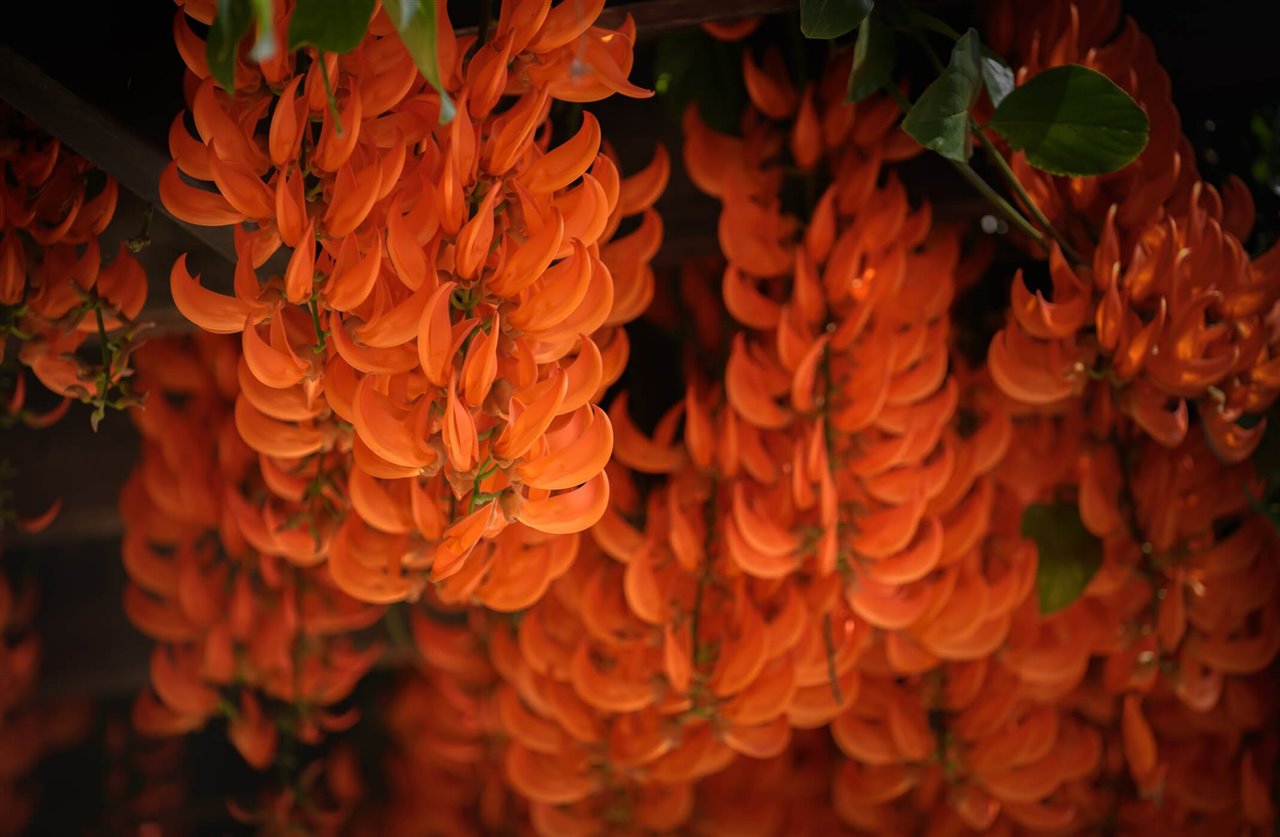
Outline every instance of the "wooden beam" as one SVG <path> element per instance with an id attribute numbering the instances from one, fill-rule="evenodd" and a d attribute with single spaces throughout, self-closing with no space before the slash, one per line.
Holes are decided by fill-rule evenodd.
<path id="1" fill-rule="evenodd" d="M 616 28 L 622 24 L 628 14 L 634 18 L 639 38 L 657 37 L 677 30 L 695 27 L 702 23 L 739 19 L 753 16 L 795 11 L 799 6 L 799 0 L 647 0 L 604 8 L 598 20 L 598 25 L 607 28 Z"/>
<path id="2" fill-rule="evenodd" d="M 654 38 L 674 31 L 695 27 L 702 23 L 739 19 L 753 16 L 795 11 L 799 6 L 799 0 L 641 0 L 634 2 L 603 8 L 595 25 L 608 29 L 615 29 L 621 26 L 629 14 L 635 20 L 638 39 Z M 476 26 L 458 27 L 456 35 L 475 35 Z"/>
<path id="3" fill-rule="evenodd" d="M 6 45 L 0 44 L 0 97 L 52 135 L 115 179 L 123 189 L 130 191 L 155 208 L 157 217 L 153 221 L 153 236 L 176 237 L 179 231 L 201 243 L 230 263 L 234 263 L 233 233 L 230 228 L 193 226 L 168 214 L 161 203 L 158 190 L 160 176 L 169 162 L 169 156 L 136 135 L 94 104 L 78 96 L 39 67 Z M 166 226 L 175 227 L 171 235 Z"/>

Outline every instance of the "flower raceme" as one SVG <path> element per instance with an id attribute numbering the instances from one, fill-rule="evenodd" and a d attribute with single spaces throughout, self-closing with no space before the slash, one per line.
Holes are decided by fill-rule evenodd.
<path id="1" fill-rule="evenodd" d="M 121 493 L 121 512 L 126 524 L 122 556 L 130 581 L 123 604 L 133 624 L 157 642 L 151 661 L 151 689 L 141 694 L 133 707 L 134 726 L 148 735 L 180 735 L 200 728 L 218 714 L 228 717 L 228 738 L 251 765 L 261 769 L 275 762 L 281 718 L 288 714 L 292 733 L 305 743 L 316 743 L 326 732 L 347 728 L 356 718 L 351 712 L 333 713 L 327 708 L 345 698 L 382 652 L 377 643 L 358 648 L 349 634 L 376 621 L 382 609 L 350 599 L 334 586 L 322 566 L 299 567 L 261 547 L 268 536 L 252 503 L 298 478 L 248 447 L 236 432 L 232 400 L 237 390 L 237 345 L 230 338 L 199 334 L 194 341 L 157 341 L 138 353 L 139 378 L 152 394 L 145 410 L 135 410 L 134 419 L 144 439 L 143 457 Z M 278 514 L 284 538 L 300 526 L 306 545 L 319 534 L 304 501 L 308 485 L 304 478 L 297 498 L 264 506 L 267 517 Z M 326 503 L 333 491 L 320 462 L 315 462 L 309 485 Z"/>
<path id="2" fill-rule="evenodd" d="M 895 689 L 885 678 L 936 676 L 999 651 L 1032 590 L 1035 562 L 1015 536 L 993 541 L 998 492 L 988 473 L 1002 460 L 1011 436 L 1010 416 L 986 377 L 952 369 L 948 337 L 953 277 L 962 272 L 957 231 L 932 228 L 928 205 L 912 210 L 900 184 L 881 167 L 915 152 L 895 129 L 897 110 L 887 98 L 843 106 L 847 65 L 834 67 L 820 84 L 798 95 L 766 67 L 747 71 L 747 89 L 757 110 L 773 119 L 793 117 L 787 133 L 748 115 L 742 141 L 711 135 L 691 114 L 685 160 L 695 181 L 724 200 L 719 237 L 728 262 L 722 288 L 726 308 L 747 330 L 734 339 L 725 373 L 727 403 L 739 428 L 740 461 L 702 454 L 696 457 L 733 483 L 721 534 L 729 563 L 721 572 L 808 586 L 824 578 L 837 582 L 821 599 L 807 593 L 817 652 L 808 695 L 789 712 L 794 727 L 830 723 L 842 748 L 854 761 L 833 776 L 833 803 L 846 824 L 868 830 L 911 829 L 911 817 L 894 805 L 915 793 L 913 807 L 945 822 L 958 802 L 937 798 L 942 776 L 934 763 L 944 745 L 930 729 L 928 714 L 942 710 L 928 691 Z M 779 173 L 760 163 L 785 141 L 801 170 L 826 170 L 833 180 L 800 231 L 777 219 Z M 844 624 L 846 636 L 863 636 L 848 657 L 835 626 Z M 947 780 L 961 794 L 964 772 Z M 741 167 L 760 176 L 727 177 Z"/>
<path id="3" fill-rule="evenodd" d="M 630 421 L 625 393 L 610 406 L 614 437 L 610 502 L 572 566 L 512 629 L 500 625 L 488 634 L 493 664 L 507 684 L 497 700 L 512 741 L 504 756 L 510 783 L 531 802 L 530 819 L 541 833 L 598 833 L 606 822 L 613 829 L 680 830 L 693 815 L 697 786 L 739 758 L 781 759 L 798 729 L 822 727 L 860 708 L 872 725 L 891 724 L 902 737 L 891 768 L 864 781 L 861 770 L 841 770 L 831 789 L 845 822 L 870 829 L 886 804 L 916 787 L 939 743 L 930 739 L 925 702 L 905 689 L 882 702 L 863 702 L 863 683 L 921 674 L 983 658 L 1001 645 L 1034 580 L 1034 561 L 1014 535 L 1004 552 L 982 549 L 996 494 L 987 473 L 999 462 L 1009 438 L 1009 415 L 979 376 L 964 387 L 965 413 L 978 430 L 962 436 L 952 426 L 963 388 L 949 373 L 947 282 L 960 257 L 955 231 L 931 231 L 927 207 L 912 211 L 897 181 L 878 186 L 882 160 L 907 156 L 889 101 L 868 101 L 864 124 L 840 104 L 847 67 L 802 94 L 814 122 L 832 125 L 827 141 L 807 123 L 797 140 L 811 166 L 828 157 L 834 180 L 806 228 L 780 211 L 781 165 L 772 161 L 788 134 L 759 114 L 786 114 L 786 85 L 774 78 L 769 100 L 745 117 L 742 139 L 713 134 L 692 114 L 687 117 L 686 164 L 696 183 L 725 200 L 719 234 L 728 263 L 720 288 L 725 307 L 746 329 L 731 339 L 723 385 L 702 381 L 694 367 L 687 395 L 647 437 Z M 642 498 L 627 470 L 666 476 L 664 483 Z"/>
<path id="4" fill-rule="evenodd" d="M 1129 20 L 1113 40 L 1106 40 L 1119 24 L 1119 3 L 1099 2 L 1041 4 L 1031 15 L 1007 1 L 994 10 L 991 27 L 993 45 L 1023 61 L 1018 78 L 1026 78 L 1049 66 L 1080 62 L 1110 76 L 1141 104 L 1152 120 L 1151 142 L 1134 164 L 1105 176 L 1082 178 L 1055 177 L 1031 168 L 1020 153 L 1012 155 L 1012 167 L 1034 201 L 1085 257 L 1085 264 L 1071 266 L 1056 248 L 1050 257 L 1052 292 L 1033 293 L 1020 275 L 1014 278 L 1009 325 L 992 342 L 990 364 L 1000 386 L 1016 400 L 1043 405 L 1079 395 L 1093 377 L 1114 388 L 1116 411 L 1137 423 L 1148 435 L 1172 449 L 1187 436 L 1191 405 L 1217 454 L 1231 464 L 1248 458 L 1262 437 L 1266 422 L 1241 425 L 1242 417 L 1262 415 L 1279 394 L 1276 339 L 1265 319 L 1280 296 L 1280 249 L 1250 259 L 1243 246 L 1253 227 L 1256 213 L 1247 186 L 1233 177 L 1219 190 L 1199 179 L 1191 146 L 1181 133 L 1166 74 L 1157 62 L 1151 42 Z"/>
<path id="5" fill-rule="evenodd" d="M 17 341 L 17 369 L 7 372 L 0 400 L 0 424 L 7 428 L 19 421 L 34 429 L 48 428 L 66 414 L 73 398 L 106 398 L 128 373 L 127 350 L 113 354 L 109 368 L 98 368 L 76 357 L 76 352 L 95 330 L 104 341 L 108 331 L 120 331 L 139 313 L 146 296 L 146 276 L 123 244 L 114 259 L 103 261 L 98 238 L 114 215 L 118 187 L 109 177 L 98 187 L 93 184 L 99 173 L 87 162 L 6 107 L 0 108 L 0 361 Z M 0 560 L 0 754 L 0 810 L 6 811 L 0 834 L 19 834 L 27 827 L 39 800 L 28 775 L 47 752 L 71 745 L 84 736 L 91 719 L 87 702 L 40 702 L 33 693 L 40 667 L 40 637 L 31 626 L 37 609 L 37 589 L 30 579 L 14 584 Z M 62 505 L 57 500 L 32 518 L 12 517 L 12 509 L 5 508 L 3 524 L 26 533 L 40 532 L 55 522 Z M 42 414 L 27 407 L 28 369 L 43 386 L 63 398 L 59 405 Z"/>
<path id="6" fill-rule="evenodd" d="M 195 137 L 180 114 L 169 137 L 174 158 L 160 186 L 167 207 L 193 224 L 236 225 L 238 259 L 232 297 L 203 288 L 178 261 L 170 278 L 176 303 L 193 322 L 211 332 L 241 334 L 244 367 L 235 423 L 251 449 L 283 462 L 335 454 L 346 472 L 352 513 L 336 513 L 328 545 L 298 555 L 282 547 L 267 550 L 304 563 L 326 559 L 334 579 L 346 592 L 371 603 L 418 597 L 428 577 L 450 602 L 476 599 L 504 610 L 527 606 L 566 565 L 567 544 L 601 515 L 610 491 L 603 470 L 614 442 L 609 418 L 593 403 L 621 373 L 629 349 L 620 325 L 638 316 L 653 293 L 649 263 L 662 239 L 661 221 L 651 208 L 666 183 L 668 164 L 662 148 L 644 170 L 623 179 L 592 114 L 553 147 L 552 101 L 591 102 L 613 94 L 650 95 L 627 82 L 635 24 L 611 32 L 591 25 L 600 3 L 581 16 L 571 4 L 505 3 L 490 39 L 454 38 L 442 2 L 437 49 L 446 91 L 459 105 L 452 122 L 439 124 L 440 96 L 421 79 L 383 11 L 376 13 L 360 46 L 343 56 L 298 53 L 240 72 L 236 91 L 221 91 L 200 60 L 186 16 L 208 22 L 213 4 L 188 2 L 176 16 L 175 34 L 188 64 L 188 99 Z M 281 246 L 292 249 L 282 272 L 263 281 L 258 273 Z M 617 235 L 624 217 L 642 216 L 632 232 Z M 326 108 L 324 74 L 330 79 L 335 102 Z"/>
<path id="7" fill-rule="evenodd" d="M 98 238 L 115 212 L 116 187 L 113 179 L 93 189 L 94 167 L 9 109 L 0 106 L 0 311 L 0 361 L 10 349 L 10 337 L 19 340 L 15 370 L 6 370 L 0 421 L 7 428 L 19 422 L 33 429 L 46 429 L 68 413 L 71 399 L 106 393 L 99 389 L 104 374 L 118 381 L 128 374 L 127 353 L 114 357 L 113 370 L 98 369 L 76 358 L 76 351 L 101 322 L 101 337 L 120 328 L 139 311 L 146 296 L 146 277 L 123 245 L 114 260 L 102 260 Z M 31 774 L 45 754 L 72 745 L 86 734 L 91 721 L 90 706 L 78 700 L 50 703 L 34 694 L 41 665 L 41 640 L 34 627 L 39 592 L 28 573 L 7 572 L 0 554 L 0 755 L 0 810 L 6 811 L 0 834 L 24 833 L 40 801 Z M 5 507 L 3 525 L 27 534 L 43 531 L 58 518 L 62 500 L 55 500 L 44 511 L 21 518 Z M 48 389 L 64 398 L 53 410 L 38 414 L 28 406 L 28 370 Z"/>
<path id="8" fill-rule="evenodd" d="M 103 258 L 98 238 L 114 217 L 119 187 L 113 179 L 102 175 L 88 162 L 6 109 L 0 109 L 0 119 L 7 123 L 0 133 L 0 160 L 4 174 L 0 189 L 0 301 L 5 312 L 4 333 L 19 337 L 18 358 L 47 389 L 67 399 L 94 400 L 103 408 L 109 404 L 127 405 L 125 380 L 129 375 L 128 359 L 135 319 L 146 301 L 147 285 L 143 269 L 122 241 L 115 255 Z M 106 368 L 100 368 L 75 356 L 92 333 L 105 343 L 109 334 L 123 332 L 111 341 Z M 41 423 L 39 417 L 23 416 L 25 421 Z"/>
<path id="9" fill-rule="evenodd" d="M 1275 686 L 1267 672 L 1280 649 L 1280 612 L 1274 595 L 1278 544 L 1274 529 L 1248 506 L 1249 492 L 1256 492 L 1250 459 L 1266 422 L 1249 423 L 1274 403 L 1276 338 L 1269 323 L 1280 295 L 1274 250 L 1251 260 L 1241 246 L 1255 222 L 1252 200 L 1241 182 L 1229 181 L 1220 191 L 1200 180 L 1150 42 L 1130 21 L 1109 41 L 1119 19 L 1118 3 L 1044 4 L 1032 10 L 1001 3 L 991 21 L 992 43 L 1024 62 L 1020 77 L 1045 66 L 1080 61 L 1112 77 L 1142 104 L 1152 118 L 1152 143 L 1133 166 L 1096 178 L 1058 178 L 1033 170 L 1016 154 L 1012 166 L 1026 190 L 1085 260 L 1072 265 L 1056 247 L 1048 259 L 1052 291 L 1033 294 L 1020 275 L 1014 278 L 1008 324 L 991 344 L 988 367 L 994 380 L 1019 406 L 1014 438 L 1051 452 L 1052 465 L 1007 462 L 999 478 L 1025 501 L 1048 499 L 1065 488 L 1075 496 L 1082 524 L 1103 542 L 1104 559 L 1082 602 L 1044 621 L 1039 631 L 1019 630 L 1004 659 L 1021 677 L 1042 680 L 1050 697 L 1082 706 L 1125 759 L 1104 772 L 1132 788 L 1132 798 L 1108 799 L 1096 789 L 1076 801 L 1079 822 L 1097 821 L 1107 805 L 1133 830 L 1268 827 L 1274 815 L 1252 793 L 1267 774 L 1239 737 L 1261 735 L 1266 748 L 1275 744 L 1264 730 L 1275 718 L 1259 710 Z M 1210 773 L 1240 779 L 1200 785 L 1195 777 Z"/>

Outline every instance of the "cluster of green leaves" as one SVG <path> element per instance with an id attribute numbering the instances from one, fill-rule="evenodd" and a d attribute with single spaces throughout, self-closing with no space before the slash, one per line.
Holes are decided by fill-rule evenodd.
<path id="1" fill-rule="evenodd" d="M 276 48 L 273 19 L 273 0 L 218 0 L 218 10 L 208 35 L 206 53 L 211 73 L 228 90 L 234 90 L 234 70 L 241 43 L 247 37 L 251 23 L 257 26 L 251 56 L 258 61 L 272 59 Z M 358 46 L 366 32 L 375 7 L 375 0 L 298 0 L 289 24 L 286 41 L 287 50 L 293 51 L 312 45 L 320 52 L 346 53 Z M 451 121 L 455 108 L 443 87 L 436 49 L 437 0 L 384 0 L 383 4 L 408 51 L 424 77 L 441 96 L 441 122 Z"/>
<path id="2" fill-rule="evenodd" d="M 902 128 L 922 145 L 958 163 L 968 163 L 972 152 L 973 109 L 985 89 L 995 112 L 985 127 L 999 133 L 1013 149 L 1023 151 L 1031 165 L 1056 175 L 1087 176 L 1118 170 L 1133 161 L 1147 145 L 1149 129 L 1148 117 L 1132 98 L 1104 75 L 1080 65 L 1052 67 L 1016 86 L 1014 73 L 1001 57 L 982 44 L 973 28 L 962 34 L 931 15 L 890 2 L 877 4 L 869 0 L 801 0 L 801 29 L 808 38 L 835 39 L 857 30 L 853 68 L 849 79 L 848 100 L 855 102 L 888 87 L 891 94 L 899 38 L 906 36 L 928 48 L 925 33 L 942 34 L 955 43 L 948 63 L 909 108 Z"/>

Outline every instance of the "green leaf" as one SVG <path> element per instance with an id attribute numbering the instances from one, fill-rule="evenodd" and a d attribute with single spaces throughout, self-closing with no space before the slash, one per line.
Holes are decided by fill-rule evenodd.
<path id="1" fill-rule="evenodd" d="M 874 0 L 801 0 L 801 29 L 806 38 L 827 40 L 840 37 L 852 31 L 871 11 L 874 6 Z"/>
<path id="2" fill-rule="evenodd" d="M 1015 73 L 1002 58 L 984 47 L 981 62 L 982 77 L 992 103 L 995 107 L 999 107 L 1002 102 L 1015 89 Z"/>
<path id="3" fill-rule="evenodd" d="M 423 76 L 439 94 L 441 100 L 440 123 L 447 123 L 453 119 L 455 106 L 444 88 L 437 56 L 437 16 L 436 0 L 384 0 L 384 7 L 397 28 L 401 39 Z"/>
<path id="4" fill-rule="evenodd" d="M 708 126 L 721 133 L 739 133 L 740 119 L 746 100 L 741 71 L 741 44 L 719 42 L 697 29 L 663 38 L 656 45 L 653 62 L 656 91 L 669 117 L 678 124 L 689 104 L 696 101 L 700 116 Z"/>
<path id="5" fill-rule="evenodd" d="M 293 50 L 306 45 L 312 45 L 324 52 L 345 53 L 354 49 L 364 37 L 374 10 L 375 0 L 298 0 L 290 22 L 288 36 L 288 48 Z"/>
<path id="6" fill-rule="evenodd" d="M 979 40 L 975 30 L 970 29 L 956 42 L 949 64 L 938 78 L 924 91 L 908 113 L 902 124 L 903 129 L 921 144 L 949 159 L 967 163 L 972 151 L 969 140 L 969 112 L 982 87 Z"/>
<path id="7" fill-rule="evenodd" d="M 256 35 L 251 57 L 258 62 L 267 61 L 275 57 L 277 46 L 274 27 L 274 12 L 272 0 L 251 0 L 256 28 Z"/>
<path id="8" fill-rule="evenodd" d="M 229 91 L 234 91 L 234 74 L 239 44 L 247 33 L 251 22 L 250 0 L 218 0 L 216 14 L 207 36 L 206 49 L 206 60 L 216 81 Z"/>
<path id="9" fill-rule="evenodd" d="M 995 106 L 1014 88 L 1014 73 L 1005 60 L 984 44 L 981 48 L 981 67 L 983 79 Z M 895 27 L 903 31 L 910 31 L 912 27 L 935 33 L 956 42 L 962 36 L 947 23 L 937 17 L 913 8 L 903 15 L 904 20 Z"/>
<path id="10" fill-rule="evenodd" d="M 845 101 L 851 103 L 862 101 L 891 82 L 896 58 L 896 42 L 894 34 L 877 10 L 870 15 L 859 28 L 855 49 L 853 67 L 851 71 Z"/>
<path id="11" fill-rule="evenodd" d="M 1149 122 L 1146 114 L 1131 97 L 1104 75 L 1080 65 L 1065 65 L 1046 70 L 1012 91 L 998 107 L 989 125 L 1003 136 L 1013 148 L 1024 151 L 1033 166 L 1057 175 L 1084 176 L 1101 174 L 1122 168 L 1136 158 L 1148 144 Z"/>
<path id="12" fill-rule="evenodd" d="M 1035 540 L 1038 549 L 1037 584 L 1040 612 L 1046 615 L 1065 608 L 1077 600 L 1100 567 L 1102 560 L 1102 542 L 1085 528 L 1075 504 L 1055 503 L 1051 504 L 1033 504 L 1024 510 L 1021 522 L 1022 535 Z"/>

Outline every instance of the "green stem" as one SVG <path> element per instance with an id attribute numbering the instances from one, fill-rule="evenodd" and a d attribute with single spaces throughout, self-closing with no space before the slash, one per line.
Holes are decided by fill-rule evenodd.
<path id="1" fill-rule="evenodd" d="M 985 198 L 1003 214 L 1016 227 L 1047 251 L 1048 247 L 1044 235 L 1012 205 L 980 177 L 968 163 L 946 158 L 951 165 Z M 911 110 L 912 104 L 895 85 L 889 84 L 886 89 L 906 114 Z"/>
<path id="2" fill-rule="evenodd" d="M 831 628 L 831 617 L 829 613 L 824 616 L 823 631 L 829 680 L 834 698 L 838 706 L 843 703 L 842 693 L 838 680 L 835 664 L 835 651 Z"/>
<path id="3" fill-rule="evenodd" d="M 702 606 L 705 588 L 709 579 L 709 574 L 703 568 L 698 577 L 695 593 L 695 598 L 691 620 L 691 639 L 690 643 L 692 667 L 696 673 L 700 658 L 699 634 Z"/>
<path id="4" fill-rule="evenodd" d="M 1054 240 L 1068 259 L 1077 264 L 1083 264 L 1084 260 L 1065 238 L 1052 224 L 1028 193 L 1008 163 L 983 130 L 975 124 L 970 126 L 978 138 L 984 149 L 995 163 L 998 170 L 1019 201 L 1032 215 L 1035 220 Z"/>
<path id="5" fill-rule="evenodd" d="M 97 303 L 94 308 L 100 343 L 102 362 L 102 370 L 100 374 L 100 382 L 96 400 L 95 409 L 91 422 L 92 428 L 96 432 L 100 422 L 105 416 L 107 398 L 110 392 L 112 359 L 101 304 Z"/>
<path id="6" fill-rule="evenodd" d="M 252 6 L 257 27 L 257 31 L 252 49 L 251 56 L 254 60 L 260 63 L 269 60 L 275 56 L 277 46 L 275 39 L 272 0 L 252 0 Z"/>
<path id="7" fill-rule="evenodd" d="M 334 120 L 337 135 L 341 137 L 344 133 L 344 128 L 341 121 L 327 68 L 327 64 L 323 52 L 318 52 L 322 79 L 329 108 Z"/>
<path id="8" fill-rule="evenodd" d="M 149 204 L 144 210 L 141 227 L 138 235 L 126 241 L 126 245 L 130 252 L 136 254 L 138 253 L 151 243 L 150 234 L 150 230 L 154 212 L 154 206 Z"/>
<path id="9" fill-rule="evenodd" d="M 718 480 L 713 476 L 710 480 L 711 484 L 705 519 L 707 528 L 704 540 L 704 566 L 700 567 L 695 594 L 695 598 L 691 620 L 691 647 L 693 668 L 696 672 L 699 655 L 699 637 L 702 605 L 706 586 L 710 579 L 710 573 L 707 565 L 710 561 L 715 519 L 717 511 Z"/>
<path id="10" fill-rule="evenodd" d="M 311 315 L 318 342 L 313 351 L 317 354 L 324 352 L 326 349 L 326 334 L 322 327 L 320 320 L 319 311 L 316 299 L 313 297 L 308 303 L 308 309 Z"/>
<path id="11" fill-rule="evenodd" d="M 934 32 L 955 41 L 959 40 L 961 34 L 944 21 L 932 15 L 912 9 L 910 13 L 911 24 L 913 28 L 918 28 Z"/>
<path id="12" fill-rule="evenodd" d="M 1013 206 L 974 171 L 969 164 L 952 160 L 948 160 L 952 165 L 978 192 L 998 209 L 1012 223 L 1021 231 L 1043 248 L 1048 249 L 1045 236 Z"/>
<path id="13" fill-rule="evenodd" d="M 402 610 L 398 604 L 391 604 L 384 615 L 384 622 L 393 647 L 398 648 L 411 648 L 413 644 L 403 616 Z"/>

